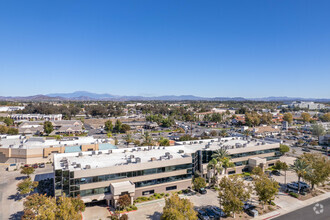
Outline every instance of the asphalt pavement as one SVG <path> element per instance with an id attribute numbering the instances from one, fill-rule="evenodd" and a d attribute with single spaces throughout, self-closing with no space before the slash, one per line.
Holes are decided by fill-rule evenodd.
<path id="1" fill-rule="evenodd" d="M 330 219 L 330 197 L 329 199 L 323 200 L 308 206 L 302 208 L 284 215 L 273 219 L 280 220 L 291 220 L 295 219 L 304 220 L 325 220 Z"/>

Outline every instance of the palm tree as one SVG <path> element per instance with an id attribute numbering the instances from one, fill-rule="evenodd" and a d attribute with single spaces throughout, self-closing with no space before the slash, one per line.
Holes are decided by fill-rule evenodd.
<path id="1" fill-rule="evenodd" d="M 212 154 L 212 158 L 216 159 L 218 162 L 222 160 L 223 158 L 228 157 L 228 152 L 224 149 L 218 149 Z"/>
<path id="2" fill-rule="evenodd" d="M 145 132 L 143 136 L 144 140 L 144 144 L 145 143 L 149 145 L 151 145 L 151 137 L 149 133 L 150 132 Z"/>
<path id="3" fill-rule="evenodd" d="M 132 139 L 131 134 L 127 134 L 124 139 L 125 139 L 127 146 L 128 146 L 131 141 L 132 143 Z"/>
<path id="4" fill-rule="evenodd" d="M 213 177 L 214 177 L 219 173 L 221 172 L 222 168 L 221 164 L 214 158 L 210 161 L 209 162 L 207 166 L 208 171 L 212 170 L 213 172 Z M 210 175 L 209 177 L 209 184 L 210 182 Z"/>
<path id="5" fill-rule="evenodd" d="M 225 168 L 225 174 L 228 167 L 232 167 L 232 166 L 229 161 L 230 157 L 228 152 L 224 149 L 219 149 L 217 150 L 212 154 L 212 158 L 216 159 L 218 163 L 220 166 Z M 226 162 L 226 166 L 224 165 L 224 161 Z M 225 161 L 226 158 L 228 158 L 228 161 Z"/>
<path id="6" fill-rule="evenodd" d="M 221 162 L 222 162 L 222 166 L 223 166 L 225 170 L 225 174 L 227 174 L 227 169 L 231 167 L 234 167 L 235 166 L 233 162 L 231 162 L 229 157 L 224 157 L 226 158 L 223 158 Z"/>
<path id="7" fill-rule="evenodd" d="M 296 171 L 296 173 L 298 177 L 298 194 L 300 191 L 300 181 L 301 177 L 302 177 L 307 173 L 310 171 L 310 167 L 309 166 L 305 161 L 298 159 L 297 159 L 291 167 L 291 168 L 295 173 Z"/>
<path id="8" fill-rule="evenodd" d="M 220 136 L 225 137 L 227 136 L 227 131 L 225 130 L 221 130 L 220 135 Z"/>

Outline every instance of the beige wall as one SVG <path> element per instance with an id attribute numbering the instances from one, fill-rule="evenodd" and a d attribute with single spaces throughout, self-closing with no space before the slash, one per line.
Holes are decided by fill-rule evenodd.
<path id="1" fill-rule="evenodd" d="M 174 176 L 180 175 L 187 174 L 187 170 L 185 168 L 184 170 L 180 170 L 172 172 L 167 172 L 155 174 L 140 176 L 136 177 L 132 177 L 114 180 L 101 182 L 92 183 L 88 184 L 84 184 L 80 185 L 80 190 L 93 189 L 93 188 L 106 187 L 110 185 L 110 183 L 113 183 L 125 181 L 137 182 L 155 179 Z"/>

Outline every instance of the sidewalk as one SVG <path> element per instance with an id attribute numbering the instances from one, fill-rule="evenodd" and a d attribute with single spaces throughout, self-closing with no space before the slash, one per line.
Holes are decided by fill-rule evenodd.
<path id="1" fill-rule="evenodd" d="M 283 193 L 279 193 L 280 197 L 282 197 L 281 201 L 276 202 L 275 198 L 275 203 L 281 207 L 281 209 L 259 216 L 253 219 L 264 220 L 266 220 L 281 216 L 290 212 L 294 211 L 312 204 L 326 199 L 330 198 L 330 192 L 327 192 L 323 194 L 316 197 L 314 197 L 304 201 L 301 201 L 285 194 Z M 286 198 L 283 201 L 283 197 L 288 197 Z"/>

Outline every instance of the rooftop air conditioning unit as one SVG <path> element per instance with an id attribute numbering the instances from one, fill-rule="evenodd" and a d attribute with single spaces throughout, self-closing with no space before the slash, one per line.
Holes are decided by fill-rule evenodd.
<path id="1" fill-rule="evenodd" d="M 152 148 L 152 146 L 148 146 L 148 150 L 151 150 Z"/>
<path id="2" fill-rule="evenodd" d="M 101 154 L 103 153 L 100 151 L 98 151 L 99 156 Z"/>
<path id="3" fill-rule="evenodd" d="M 173 157 L 173 155 L 168 155 L 167 157 L 168 159 L 172 159 Z"/>
<path id="4" fill-rule="evenodd" d="M 140 163 L 141 162 L 141 158 L 139 157 L 134 158 L 136 159 L 136 163 Z"/>
<path id="5" fill-rule="evenodd" d="M 112 152 L 112 150 L 108 150 L 108 154 L 111 154 Z"/>
<path id="6" fill-rule="evenodd" d="M 179 150 L 179 153 L 184 153 L 184 150 Z"/>
<path id="7" fill-rule="evenodd" d="M 130 155 L 129 158 L 132 159 L 134 158 L 134 155 Z"/>
<path id="8" fill-rule="evenodd" d="M 96 151 L 92 151 L 92 155 L 95 155 L 96 153 Z"/>
<path id="9" fill-rule="evenodd" d="M 156 161 L 157 160 L 154 156 L 153 158 L 152 156 L 151 161 Z"/>
<path id="10" fill-rule="evenodd" d="M 85 168 L 86 169 L 91 169 L 91 166 L 90 165 L 86 165 Z"/>
<path id="11" fill-rule="evenodd" d="M 215 140 L 211 140 L 212 144 L 214 141 Z"/>
<path id="12" fill-rule="evenodd" d="M 79 152 L 78 156 L 83 156 L 83 153 L 81 152 Z"/>
<path id="13" fill-rule="evenodd" d="M 165 156 L 169 156 L 170 154 L 170 152 L 166 152 L 165 155 Z"/>

